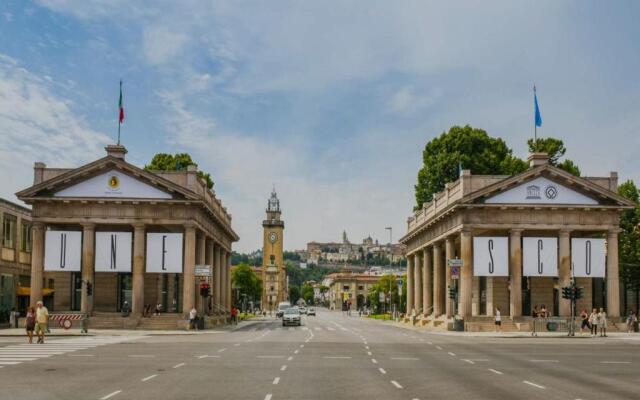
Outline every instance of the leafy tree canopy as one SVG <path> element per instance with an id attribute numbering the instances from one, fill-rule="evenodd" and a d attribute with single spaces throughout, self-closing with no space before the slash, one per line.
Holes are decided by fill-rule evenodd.
<path id="1" fill-rule="evenodd" d="M 549 156 L 549 163 L 577 176 L 580 176 L 580 171 L 577 165 L 572 160 L 566 159 L 559 163 L 560 158 L 562 158 L 566 152 L 566 149 L 562 140 L 550 137 L 548 138 L 529 139 L 527 142 L 528 146 L 530 152 L 546 152 Z"/>
<path id="2" fill-rule="evenodd" d="M 261 297 L 262 287 L 262 283 L 260 279 L 250 266 L 244 263 L 241 263 L 234 268 L 232 274 L 232 283 L 233 287 L 239 289 L 241 294 L 246 294 L 251 300 L 257 300 Z"/>
<path id="3" fill-rule="evenodd" d="M 145 165 L 144 169 L 148 171 L 181 171 L 186 170 L 189 165 L 197 165 L 188 153 L 176 153 L 175 155 L 164 153 L 156 153 L 149 164 Z M 214 183 L 210 174 L 202 171 L 197 171 L 198 176 L 206 181 L 208 189 L 213 189 Z"/>
<path id="4" fill-rule="evenodd" d="M 624 212 L 620 219 L 620 226 L 622 230 L 619 237 L 619 248 L 620 272 L 621 279 L 629 289 L 636 290 L 640 290 L 640 191 L 632 180 L 628 180 L 619 186 L 618 190 L 619 194 L 636 203 L 636 208 Z"/>

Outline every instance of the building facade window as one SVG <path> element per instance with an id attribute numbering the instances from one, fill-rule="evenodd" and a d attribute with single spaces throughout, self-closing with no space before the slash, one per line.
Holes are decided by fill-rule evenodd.
<path id="1" fill-rule="evenodd" d="M 21 223 L 21 239 L 20 250 L 24 252 L 30 252 L 31 250 L 31 225 L 23 223 L 22 225 Z"/>
<path id="2" fill-rule="evenodd" d="M 3 222 L 2 237 L 2 247 L 9 248 L 13 249 L 15 245 L 15 232 L 16 220 L 15 216 L 4 214 Z"/>

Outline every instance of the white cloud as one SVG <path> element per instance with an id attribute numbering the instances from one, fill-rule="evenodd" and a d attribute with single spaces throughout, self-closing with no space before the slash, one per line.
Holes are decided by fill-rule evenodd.
<path id="1" fill-rule="evenodd" d="M 103 152 L 102 148 L 110 139 L 104 135 L 91 129 L 82 117 L 74 115 L 71 102 L 55 94 L 51 80 L 40 78 L 24 68 L 14 59 L 0 54 L 0 169 L 11 172 L 0 175 L 0 196 L 14 200 L 13 192 L 27 187 L 32 184 L 33 174 L 32 170 L 34 161 L 42 161 L 58 167 L 76 166 L 100 157 Z"/>
<path id="2" fill-rule="evenodd" d="M 170 61 L 179 62 L 181 53 L 189 37 L 183 33 L 175 32 L 164 26 L 155 26 L 145 29 L 143 37 L 143 51 L 149 63 L 154 64 L 162 64 Z"/>
<path id="3" fill-rule="evenodd" d="M 416 93 L 415 89 L 409 86 L 405 86 L 393 93 L 389 99 L 388 104 L 391 110 L 399 114 L 408 115 L 414 114 L 419 111 L 422 111 L 431 106 L 435 103 L 440 94 L 439 92 L 435 91 L 431 94 L 425 94 L 423 95 Z"/>

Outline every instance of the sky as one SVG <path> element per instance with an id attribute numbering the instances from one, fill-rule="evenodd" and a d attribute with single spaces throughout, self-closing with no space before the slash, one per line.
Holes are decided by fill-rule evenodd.
<path id="1" fill-rule="evenodd" d="M 585 176 L 605 176 L 617 170 L 621 181 L 632 179 L 640 183 L 640 111 L 640 24 L 640 1 L 455 1 L 211 1 L 48 0 L 30 1 L 6 0 L 0 3 L 0 196 L 16 202 L 14 193 L 33 184 L 33 162 L 42 161 L 51 167 L 76 167 L 106 155 L 103 146 L 114 142 L 117 134 L 118 81 L 123 80 L 126 119 L 122 129 L 122 141 L 129 151 L 126 160 L 142 167 L 157 152 L 189 152 L 202 170 L 212 173 L 216 193 L 232 215 L 234 228 L 241 238 L 233 247 L 242 253 L 262 247 L 261 223 L 273 184 L 277 189 L 285 223 L 285 249 L 302 249 L 308 241 L 339 241 L 344 229 L 353 243 L 369 235 L 387 243 L 389 225 L 395 242 L 406 230 L 406 220 L 415 202 L 413 190 L 425 143 L 453 125 L 471 124 L 505 140 L 517 156 L 527 158 L 526 140 L 533 135 L 533 83 L 537 88 L 543 123 L 538 135 L 561 138 Z"/>

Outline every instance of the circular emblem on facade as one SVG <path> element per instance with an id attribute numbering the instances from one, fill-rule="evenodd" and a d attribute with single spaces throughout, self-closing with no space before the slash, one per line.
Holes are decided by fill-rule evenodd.
<path id="1" fill-rule="evenodd" d="M 270 232 L 268 236 L 268 238 L 271 243 L 275 243 L 277 241 L 278 237 L 277 233 L 273 232 Z"/>
<path id="2" fill-rule="evenodd" d="M 558 193 L 558 191 L 556 187 L 554 186 L 547 186 L 545 190 L 545 196 L 549 199 L 555 199 Z"/>
<path id="3" fill-rule="evenodd" d="M 119 189 L 120 183 L 119 177 L 115 175 L 111 175 L 108 179 L 108 185 L 109 189 L 114 191 Z"/>

